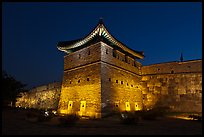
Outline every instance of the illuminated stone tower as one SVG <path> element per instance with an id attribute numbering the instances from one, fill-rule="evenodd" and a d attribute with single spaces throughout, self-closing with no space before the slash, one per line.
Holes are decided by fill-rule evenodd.
<path id="1" fill-rule="evenodd" d="M 142 109 L 143 104 L 142 101 L 142 94 L 140 82 L 141 78 L 141 64 L 136 60 L 144 58 L 143 52 L 134 51 L 126 46 L 111 35 L 107 30 L 101 19 L 96 27 L 85 37 L 77 40 L 59 42 L 57 46 L 58 49 L 67 53 L 64 57 L 64 73 L 63 77 L 61 93 L 58 108 L 58 112 L 61 114 L 75 114 L 83 116 L 88 116 L 92 117 L 99 118 L 105 113 L 110 111 L 114 109 L 121 111 L 133 111 Z"/>

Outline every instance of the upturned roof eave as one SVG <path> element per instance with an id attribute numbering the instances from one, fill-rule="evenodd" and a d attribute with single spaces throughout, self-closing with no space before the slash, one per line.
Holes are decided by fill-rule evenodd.
<path id="1" fill-rule="evenodd" d="M 101 33 L 106 33 L 106 35 L 107 37 L 104 36 L 105 38 L 113 44 L 119 47 L 125 51 L 129 53 L 138 58 L 143 59 L 144 57 L 144 56 L 141 52 L 141 54 L 136 51 L 133 50 L 128 48 L 128 47 L 121 42 L 119 41 L 110 34 L 103 23 L 101 22 L 99 22 L 95 28 L 86 36 L 84 38 L 71 41 L 67 41 L 67 45 L 66 42 L 59 42 L 57 46 L 58 49 L 67 53 L 69 52 L 69 50 L 76 48 L 83 45 L 84 44 L 85 44 L 91 40 L 97 35 L 99 34 L 101 37 Z M 65 44 L 62 44 L 63 43 Z"/>

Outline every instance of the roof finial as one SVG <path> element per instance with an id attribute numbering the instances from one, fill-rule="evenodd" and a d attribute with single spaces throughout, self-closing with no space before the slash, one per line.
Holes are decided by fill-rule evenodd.
<path id="1" fill-rule="evenodd" d="M 181 52 L 180 61 L 183 62 L 183 56 Z"/>
<path id="2" fill-rule="evenodd" d="M 99 24 L 103 24 L 103 19 L 104 18 L 100 17 L 99 22 Z"/>

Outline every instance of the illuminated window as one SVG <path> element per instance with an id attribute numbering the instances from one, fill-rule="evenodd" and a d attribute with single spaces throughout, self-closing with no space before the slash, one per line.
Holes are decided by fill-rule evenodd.
<path id="1" fill-rule="evenodd" d="M 139 103 L 140 102 L 135 102 L 135 111 L 141 110 Z"/>
<path id="2" fill-rule="evenodd" d="M 126 111 L 130 111 L 130 103 L 128 102 L 125 103 L 126 109 Z"/>
<path id="3" fill-rule="evenodd" d="M 68 111 L 72 110 L 73 102 L 74 101 L 69 101 L 68 106 Z"/>
<path id="4" fill-rule="evenodd" d="M 119 108 L 117 107 L 119 107 L 119 102 L 115 102 L 115 107 Z"/>
<path id="5" fill-rule="evenodd" d="M 86 105 L 86 101 L 81 101 L 80 107 L 80 111 L 83 112 L 85 111 Z"/>

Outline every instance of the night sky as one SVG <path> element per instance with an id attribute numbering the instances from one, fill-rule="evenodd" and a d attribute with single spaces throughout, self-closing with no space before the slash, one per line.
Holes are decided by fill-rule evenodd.
<path id="1" fill-rule="evenodd" d="M 139 61 L 144 65 L 175 61 L 179 61 L 181 52 L 182 52 L 184 60 L 202 59 L 202 2 L 152 2 L 154 3 L 148 2 L 143 3 L 139 2 L 131 2 L 127 3 L 123 2 L 118 2 L 114 3 L 108 2 L 91 2 L 78 2 L 74 3 L 68 2 L 63 3 L 51 2 L 46 3 L 40 2 L 41 3 L 2 2 L 2 70 L 4 70 L 18 80 L 28 85 L 27 88 L 30 88 L 50 83 L 56 81 L 62 81 L 63 73 L 63 56 L 66 54 L 56 48 L 58 41 L 67 41 L 82 38 L 91 32 L 98 23 L 99 19 L 102 17 L 105 25 L 110 33 L 110 34 L 133 50 L 144 51 L 145 58 Z"/>

